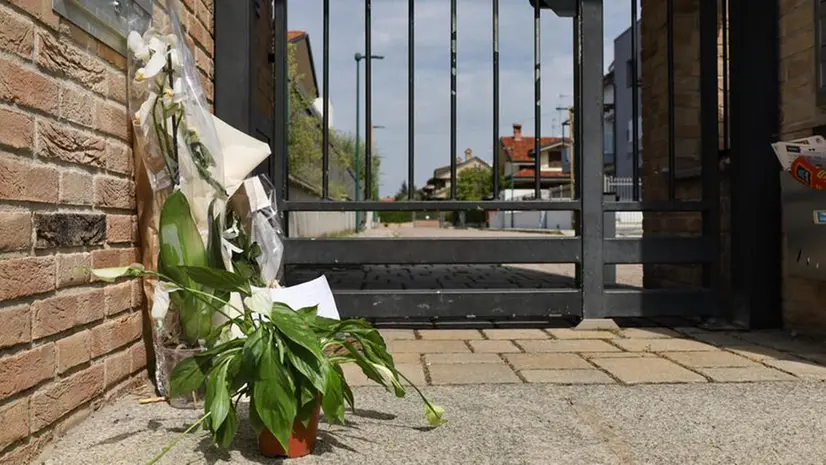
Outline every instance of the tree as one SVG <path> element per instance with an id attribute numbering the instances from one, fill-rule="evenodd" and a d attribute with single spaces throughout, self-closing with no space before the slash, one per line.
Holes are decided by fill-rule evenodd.
<path id="1" fill-rule="evenodd" d="M 457 199 L 467 201 L 482 200 L 488 198 L 492 193 L 492 170 L 489 168 L 478 166 L 460 171 L 457 178 Z"/>
<path id="2" fill-rule="evenodd" d="M 336 131 L 331 137 L 338 153 L 338 156 L 343 166 L 347 169 L 354 178 L 356 170 L 354 157 L 356 145 L 355 142 L 355 136 L 351 133 Z M 373 154 L 371 160 L 372 167 L 371 174 L 372 178 L 371 187 L 371 199 L 378 199 L 380 180 L 381 155 L 373 147 Z M 359 143 L 359 164 L 358 168 L 360 183 L 359 188 L 361 191 L 358 198 L 362 200 L 366 177 L 366 152 L 363 140 Z"/>
<path id="3" fill-rule="evenodd" d="M 406 179 L 401 185 L 394 197 L 396 201 L 401 200 L 407 200 L 408 194 L 408 185 Z M 413 196 L 412 200 L 421 200 L 422 196 L 420 191 L 416 187 L 414 183 L 413 188 Z"/>

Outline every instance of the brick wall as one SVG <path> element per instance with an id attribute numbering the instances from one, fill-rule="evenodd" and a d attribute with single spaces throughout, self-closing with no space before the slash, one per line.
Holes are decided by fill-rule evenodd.
<path id="1" fill-rule="evenodd" d="M 0 4 L 0 227 L 0 358 L 0 463 L 11 465 L 30 463 L 53 437 L 86 417 L 93 409 L 144 381 L 147 356 L 144 340 L 144 295 L 138 281 L 106 285 L 91 278 L 83 268 L 125 265 L 138 261 L 138 246 L 133 155 L 126 100 L 126 59 L 52 12 L 50 0 L 9 0 Z M 212 98 L 213 52 L 211 0 L 186 0 L 183 21 L 196 45 L 193 52 L 208 94 Z"/>
<path id="2" fill-rule="evenodd" d="M 815 102 L 815 24 L 813 0 L 781 0 L 780 5 L 780 72 L 781 104 L 781 139 L 791 139 L 811 136 L 813 127 L 826 124 L 826 113 L 817 109 Z M 826 299 L 826 283 L 790 275 L 784 268 L 783 299 L 784 324 L 789 328 L 804 332 L 822 335 L 826 334 L 826 308 L 823 303 Z"/>
<path id="3" fill-rule="evenodd" d="M 642 173 L 645 201 L 668 201 L 668 159 L 669 143 L 668 120 L 667 27 L 666 2 L 659 0 L 642 0 L 641 49 L 642 68 L 641 113 L 643 120 L 643 142 L 644 152 Z M 675 195 L 676 200 L 698 200 L 702 199 L 700 143 L 700 107 L 699 16 L 698 12 L 699 0 L 675 0 L 674 25 L 675 141 L 676 154 Z M 645 236 L 700 236 L 702 229 L 702 217 L 699 213 L 645 213 L 643 224 Z M 702 269 L 700 265 L 644 265 L 644 280 L 647 288 L 702 286 Z M 729 186 L 727 174 L 724 168 L 721 173 L 721 258 L 724 299 L 730 287 L 729 271 L 730 241 Z M 718 32 L 719 55 L 718 64 L 722 70 L 723 24 L 721 20 Z M 719 72 L 719 112 L 723 111 L 723 78 Z M 720 127 L 721 138 L 725 128 Z"/>

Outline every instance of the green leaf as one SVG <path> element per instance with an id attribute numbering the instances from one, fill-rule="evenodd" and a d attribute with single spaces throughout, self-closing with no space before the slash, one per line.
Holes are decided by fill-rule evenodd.
<path id="1" fill-rule="evenodd" d="M 210 267 L 223 270 L 225 267 L 223 257 L 221 222 L 222 215 L 218 215 L 217 220 L 215 213 L 217 199 L 213 199 L 210 203 L 208 210 L 208 215 L 207 220 L 209 227 L 207 246 L 207 260 Z"/>
<path id="2" fill-rule="evenodd" d="M 318 310 L 318 305 L 314 305 L 316 306 L 306 307 L 296 310 L 296 314 L 309 323 L 316 319 Z"/>
<path id="3" fill-rule="evenodd" d="M 201 285 L 214 290 L 226 292 L 237 292 L 243 295 L 249 295 L 250 291 L 247 282 L 241 277 L 223 269 L 198 266 L 179 266 L 175 267 L 169 267 L 168 269 L 181 272 L 194 282 Z"/>
<path id="4" fill-rule="evenodd" d="M 259 380 L 255 382 L 255 387 L 253 395 L 256 411 L 261 420 L 283 447 L 287 451 L 289 439 L 297 412 L 295 388 L 288 369 L 277 361 L 272 345 L 267 345 L 263 352 L 259 366 Z"/>
<path id="5" fill-rule="evenodd" d="M 312 353 L 317 359 L 323 359 L 318 337 L 305 321 L 300 317 L 289 307 L 282 303 L 274 303 L 272 307 L 271 319 L 280 332 L 293 342 L 303 347 Z"/>
<path id="6" fill-rule="evenodd" d="M 208 263 L 203 241 L 193 219 L 188 201 L 182 191 L 178 191 L 171 194 L 167 199 L 161 211 L 158 231 L 159 245 L 159 261 L 163 263 L 164 267 L 187 266 L 196 266 L 207 267 Z"/>
<path id="7" fill-rule="evenodd" d="M 264 430 L 265 426 L 262 419 L 259 415 L 255 402 L 254 388 L 250 389 L 249 417 L 250 423 L 257 436 Z"/>
<path id="8" fill-rule="evenodd" d="M 213 329 L 212 319 L 213 313 L 207 304 L 196 296 L 191 294 L 184 294 L 185 297 L 182 304 L 176 308 L 180 316 L 181 330 L 181 337 L 187 342 L 193 345 L 197 343 L 199 340 L 208 338 Z M 174 294 L 180 293 L 185 291 L 178 291 Z"/>
<path id="9" fill-rule="evenodd" d="M 104 282 L 114 282 L 118 279 L 124 277 L 134 277 L 142 275 L 145 271 L 145 268 L 140 264 L 135 264 L 125 267 L 115 267 L 109 268 L 91 269 L 91 274 Z"/>
<path id="10" fill-rule="evenodd" d="M 308 350 L 290 341 L 286 341 L 287 349 L 286 354 L 289 361 L 293 366 L 297 370 L 307 379 L 318 392 L 324 392 L 326 383 L 326 359 L 322 357 L 318 357 Z"/>
<path id="11" fill-rule="evenodd" d="M 345 409 L 344 402 L 344 395 L 342 383 L 343 379 L 336 369 L 330 369 L 328 375 L 326 385 L 322 399 L 322 407 L 328 422 L 332 423 L 336 422 L 340 423 L 344 423 L 344 413 Z"/>
<path id="12" fill-rule="evenodd" d="M 238 429 L 238 423 L 237 414 L 234 408 L 231 408 L 228 413 L 225 421 L 221 425 L 215 434 L 216 440 L 221 448 L 227 449 L 231 443 Z"/>
<path id="13" fill-rule="evenodd" d="M 243 363 L 244 371 L 248 373 L 257 375 L 258 368 L 265 346 L 268 342 L 267 334 L 263 326 L 259 326 L 246 340 L 244 343 L 243 352 Z"/>
<path id="14" fill-rule="evenodd" d="M 338 375 L 340 379 L 342 388 L 342 394 L 344 399 L 351 408 L 351 409 L 355 410 L 355 401 L 354 396 L 351 389 L 344 376 L 341 366 L 337 365 L 334 365 L 333 368 Z"/>
<path id="15" fill-rule="evenodd" d="M 211 414 L 209 421 L 213 431 L 217 431 L 226 419 L 231 407 L 227 383 L 227 371 L 228 363 L 224 362 L 216 366 L 208 375 L 205 403 L 206 412 Z"/>
<path id="16" fill-rule="evenodd" d="M 425 401 L 425 410 L 426 418 L 428 422 L 431 426 L 441 426 L 447 423 L 447 420 L 444 419 L 444 409 L 437 405 Z"/>
<path id="17" fill-rule="evenodd" d="M 190 357 L 178 363 L 174 368 L 170 376 L 170 382 L 169 393 L 170 397 L 178 397 L 186 395 L 198 390 L 204 383 L 210 366 L 208 359 L 199 359 L 194 357 Z"/>

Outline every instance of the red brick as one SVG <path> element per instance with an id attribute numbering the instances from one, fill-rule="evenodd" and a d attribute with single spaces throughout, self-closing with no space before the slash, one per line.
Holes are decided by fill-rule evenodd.
<path id="1" fill-rule="evenodd" d="M 38 152 L 41 157 L 58 159 L 66 162 L 97 167 L 105 167 L 106 143 L 104 139 L 96 135 L 58 124 L 41 120 L 38 125 L 37 137 L 38 141 Z"/>
<path id="2" fill-rule="evenodd" d="M 28 304 L 24 304 L 2 309 L 0 309 L 0 321 L 2 321 L 3 328 L 0 332 L 0 348 L 13 346 L 17 344 L 31 342 L 31 312 Z"/>
<path id="3" fill-rule="evenodd" d="M 89 174 L 77 171 L 62 171 L 60 177 L 60 190 L 59 197 L 61 203 L 76 205 L 88 205 L 92 204 L 93 198 L 93 177 Z"/>
<path id="4" fill-rule="evenodd" d="M 32 234 L 31 215 L 29 212 L 0 212 L 0 251 L 9 251 L 26 249 L 30 247 Z"/>
<path id="5" fill-rule="evenodd" d="M 104 389 L 104 368 L 102 364 L 97 364 L 70 377 L 56 382 L 34 394 L 31 401 L 31 427 L 33 432 L 51 424 L 73 410 L 91 400 L 102 393 Z"/>
<path id="6" fill-rule="evenodd" d="M 131 374 L 131 353 L 127 350 L 116 354 L 108 356 L 105 361 L 105 384 L 107 388 L 127 377 Z"/>
<path id="7" fill-rule="evenodd" d="M 0 429 L 0 450 L 17 441 L 29 435 L 29 398 L 24 398 L 13 403 L 0 407 L 0 425 L 4 425 Z"/>
<path id="8" fill-rule="evenodd" d="M 34 45 L 34 28 L 32 22 L 23 16 L 5 7 L 0 7 L 0 49 L 17 55 L 31 61 Z"/>
<path id="9" fill-rule="evenodd" d="M 0 401 L 14 394 L 25 390 L 37 385 L 43 381 L 53 377 L 55 373 L 55 349 L 53 344 L 48 344 L 34 349 L 0 358 Z"/>
<path id="10" fill-rule="evenodd" d="M 125 72 L 117 71 L 109 71 L 107 76 L 108 84 L 108 94 L 109 98 L 123 104 L 127 103 L 128 94 L 127 91 L 127 77 Z"/>
<path id="11" fill-rule="evenodd" d="M 76 254 L 61 254 L 57 255 L 57 288 L 61 288 L 89 283 L 90 279 L 91 258 L 91 254 L 87 253 L 80 253 Z"/>
<path id="12" fill-rule="evenodd" d="M 132 300 L 134 308 L 142 308 L 146 301 L 144 293 L 143 282 L 141 279 L 136 279 L 132 281 Z"/>
<path id="13" fill-rule="evenodd" d="M 30 149 L 33 147 L 34 135 L 34 122 L 33 118 L 26 114 L 4 108 L 0 108 L 0 119 L 3 123 L 0 127 L 0 145 L 4 145 L 16 149 Z"/>
<path id="14" fill-rule="evenodd" d="M 32 437 L 26 444 L 22 444 L 12 450 L 8 451 L 5 456 L 0 453 L 0 459 L 3 465 L 31 465 L 41 452 L 41 451 L 48 442 L 48 436 Z"/>
<path id="15" fill-rule="evenodd" d="M 18 298 L 55 290 L 55 262 L 53 257 L 29 257 L 27 258 L 0 260 L 0 301 Z"/>
<path id="16" fill-rule="evenodd" d="M 137 239 L 137 217 L 130 215 L 107 215 L 107 243 L 134 243 Z"/>
<path id="17" fill-rule="evenodd" d="M 115 320 L 109 321 L 92 329 L 91 342 L 91 354 L 95 358 L 113 351 L 137 340 L 141 337 L 142 331 L 142 325 L 141 314 L 135 313 Z"/>
<path id="18" fill-rule="evenodd" d="M 59 17 L 53 12 L 51 0 L 9 0 L 12 5 L 15 5 L 29 13 L 37 19 L 53 29 L 57 29 L 59 25 Z"/>
<path id="19" fill-rule="evenodd" d="M 104 290 L 105 294 L 106 308 L 106 315 L 113 315 L 127 310 L 132 308 L 132 285 L 131 281 L 107 286 Z"/>
<path id="20" fill-rule="evenodd" d="M 59 97 L 59 86 L 57 81 L 53 78 L 39 73 L 30 68 L 21 65 L 12 61 L 0 58 L 0 100 L 54 114 L 58 113 Z"/>
<path id="21" fill-rule="evenodd" d="M 196 15 L 201 22 L 205 27 L 208 32 L 214 37 L 213 30 L 214 32 L 214 18 L 212 10 L 212 1 L 206 2 L 206 3 L 202 0 L 198 0 L 196 8 Z M 263 8 L 269 11 L 269 7 L 262 5 Z M 205 4 L 209 2 L 209 5 Z"/>
<path id="22" fill-rule="evenodd" d="M 58 373 L 61 374 L 74 367 L 87 362 L 90 360 L 90 333 L 87 329 L 68 337 L 61 339 L 56 342 L 57 364 Z"/>
<path id="23" fill-rule="evenodd" d="M 94 202 L 96 206 L 114 208 L 134 210 L 136 202 L 135 199 L 135 187 L 134 182 L 130 180 L 103 176 L 96 176 L 94 182 Z"/>
<path id="24" fill-rule="evenodd" d="M 133 248 L 113 248 L 111 249 L 99 250 L 92 252 L 92 269 L 126 266 L 136 263 L 138 258 L 137 253 L 137 249 Z"/>
<path id="25" fill-rule="evenodd" d="M 67 330 L 79 325 L 86 324 L 103 318 L 105 306 L 104 293 L 103 288 L 90 291 L 62 295 L 35 302 L 32 306 L 34 315 L 32 325 L 32 336 L 34 340 Z"/>
<path id="26" fill-rule="evenodd" d="M 53 74 L 70 78 L 87 88 L 99 94 L 104 94 L 108 86 L 106 68 L 99 60 L 88 53 L 72 45 L 68 41 L 62 42 L 47 32 L 39 31 L 37 35 L 36 62 L 39 67 Z"/>
<path id="27" fill-rule="evenodd" d="M 105 103 L 100 103 L 97 107 L 96 125 L 97 129 L 106 133 L 127 141 L 130 136 L 130 130 L 131 122 L 124 105 Z"/>
<path id="28" fill-rule="evenodd" d="M 147 364 L 147 356 L 146 347 L 142 341 L 135 344 L 129 348 L 129 352 L 131 357 L 131 370 L 133 373 L 146 368 Z"/>
<path id="29" fill-rule="evenodd" d="M 53 167 L 13 159 L 0 155 L 0 199 L 49 203 L 56 203 L 58 199 L 59 181 L 58 171 Z"/>
<path id="30" fill-rule="evenodd" d="M 132 175 L 134 170 L 134 163 L 132 150 L 128 145 L 114 142 L 107 143 L 106 168 L 109 171 L 122 174 Z"/>
<path id="31" fill-rule="evenodd" d="M 97 103 L 93 96 L 94 94 L 81 88 L 76 87 L 68 84 L 64 84 L 61 90 L 61 94 L 60 107 L 58 116 L 62 119 L 86 126 L 91 127 L 94 121 L 95 109 Z"/>

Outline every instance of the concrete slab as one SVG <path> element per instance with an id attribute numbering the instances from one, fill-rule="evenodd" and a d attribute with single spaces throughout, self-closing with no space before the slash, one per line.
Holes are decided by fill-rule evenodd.
<path id="1" fill-rule="evenodd" d="M 730 333 L 722 332 L 702 331 L 698 331 L 693 333 L 689 333 L 688 337 L 695 340 L 723 348 L 734 348 L 752 345 Z"/>
<path id="2" fill-rule="evenodd" d="M 783 372 L 763 366 L 755 366 L 753 367 L 731 368 L 699 368 L 697 370 L 714 381 L 719 382 L 750 382 L 773 381 L 791 381 L 795 379 L 793 376 Z"/>
<path id="3" fill-rule="evenodd" d="M 826 353 L 826 345 L 822 342 L 802 337 L 794 337 L 787 333 L 782 331 L 755 331 L 753 332 L 743 333 L 739 336 L 746 341 L 759 345 L 786 352 L 811 353 Z"/>
<path id="4" fill-rule="evenodd" d="M 626 352 L 619 351 L 615 352 L 584 352 L 579 355 L 585 359 L 600 358 L 658 358 L 658 355 L 654 353 L 644 352 Z"/>
<path id="5" fill-rule="evenodd" d="M 506 340 L 529 339 L 550 339 L 549 334 L 539 329 L 486 329 L 482 331 L 488 339 L 495 340 Z"/>
<path id="6" fill-rule="evenodd" d="M 401 329 L 382 329 L 378 331 L 386 341 L 391 340 L 409 340 L 416 339 L 415 333 L 413 330 Z"/>
<path id="7" fill-rule="evenodd" d="M 625 338 L 642 339 L 678 338 L 682 338 L 685 336 L 680 333 L 667 328 L 660 328 L 657 327 L 653 328 L 625 328 L 620 331 L 620 335 Z"/>
<path id="8" fill-rule="evenodd" d="M 474 352 L 481 353 L 518 353 L 522 351 L 510 340 L 482 340 L 478 341 L 468 341 Z"/>
<path id="9" fill-rule="evenodd" d="M 602 340 L 549 340 L 545 341 L 541 340 L 520 340 L 516 343 L 528 352 L 535 353 L 572 352 L 570 353 L 585 352 L 618 352 L 620 349 Z"/>
<path id="10" fill-rule="evenodd" d="M 342 366 L 342 370 L 348 382 L 352 386 L 376 386 L 377 384 L 366 376 L 356 364 L 346 364 Z M 396 363 L 396 369 L 407 377 L 417 386 L 422 386 L 427 384 L 424 374 L 423 368 L 421 364 L 406 364 Z M 402 384 L 407 384 L 405 380 Z"/>
<path id="11" fill-rule="evenodd" d="M 388 344 L 391 352 L 395 354 L 398 353 L 470 353 L 470 349 L 463 341 L 447 340 L 397 340 Z"/>
<path id="12" fill-rule="evenodd" d="M 421 354 L 415 353 L 394 353 L 392 354 L 395 364 L 414 364 L 421 363 Z"/>
<path id="13" fill-rule="evenodd" d="M 583 319 L 576 327 L 577 330 L 591 331 L 595 330 L 602 331 L 617 331 L 621 328 L 617 324 L 613 319 Z"/>
<path id="14" fill-rule="evenodd" d="M 521 383 L 521 381 L 513 371 L 506 364 L 432 364 L 428 368 L 433 385 L 489 384 L 516 383 Z"/>
<path id="15" fill-rule="evenodd" d="M 615 333 L 605 330 L 585 330 L 565 328 L 555 328 L 546 330 L 556 339 L 570 340 L 589 339 L 613 339 L 618 337 Z"/>
<path id="16" fill-rule="evenodd" d="M 483 339 L 482 334 L 479 330 L 469 329 L 436 329 L 432 330 L 418 330 L 418 333 L 422 340 L 460 340 Z"/>
<path id="17" fill-rule="evenodd" d="M 521 372 L 522 376 L 530 383 L 569 384 L 614 384 L 615 380 L 600 370 L 592 369 L 578 369 L 574 370 L 527 370 Z"/>
<path id="18" fill-rule="evenodd" d="M 761 346 L 749 344 L 732 348 L 725 348 L 727 350 L 750 359 L 753 360 L 762 362 L 766 360 L 799 360 L 799 357 L 792 354 Z"/>
<path id="19" fill-rule="evenodd" d="M 614 377 L 627 384 L 656 383 L 702 383 L 707 381 L 703 376 L 686 369 L 670 361 L 660 358 L 615 358 L 599 359 L 595 358 L 590 361 L 610 373 Z"/>
<path id="20" fill-rule="evenodd" d="M 777 360 L 768 360 L 763 362 L 770 366 L 792 374 L 800 378 L 815 380 L 826 380 L 826 367 L 807 361 Z"/>
<path id="21" fill-rule="evenodd" d="M 440 354 L 425 354 L 425 364 L 456 364 L 479 363 L 493 363 L 504 364 L 505 362 L 501 357 L 494 353 L 444 353 Z"/>
<path id="22" fill-rule="evenodd" d="M 685 339 L 617 339 L 612 342 L 626 351 L 635 352 L 665 352 L 688 351 L 714 351 L 719 349 L 713 346 L 696 341 Z"/>
<path id="23" fill-rule="evenodd" d="M 737 367 L 759 366 L 757 362 L 753 361 L 741 356 L 729 352 L 721 351 L 711 351 L 707 352 L 663 352 L 660 355 L 690 368 L 714 368 Z"/>
<path id="24" fill-rule="evenodd" d="M 577 354 L 557 353 L 549 353 L 545 354 L 539 353 L 531 353 L 527 354 L 508 354 L 504 356 L 510 364 L 517 370 L 557 370 L 580 369 L 592 369 L 594 367 Z"/>

